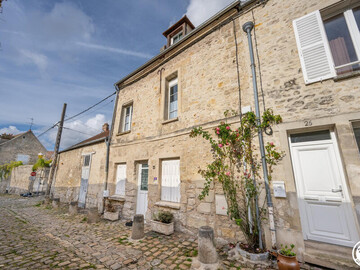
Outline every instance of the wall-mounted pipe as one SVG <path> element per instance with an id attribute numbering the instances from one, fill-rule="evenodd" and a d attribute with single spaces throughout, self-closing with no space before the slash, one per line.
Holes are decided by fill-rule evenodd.
<path id="1" fill-rule="evenodd" d="M 273 209 L 273 205 L 272 201 L 270 188 L 269 186 L 268 173 L 266 161 L 264 144 L 262 130 L 261 128 L 258 128 L 258 132 L 259 142 L 264 178 L 266 194 L 268 210 L 269 214 L 270 230 L 271 234 L 272 248 L 276 248 L 276 233 L 274 220 Z M 251 32 L 254 27 L 254 23 L 250 21 L 245 23 L 242 27 L 244 32 L 247 33 L 249 48 L 252 75 L 254 96 L 255 102 L 255 110 L 256 118 L 258 126 L 261 124 L 260 115 L 257 84 L 256 72 L 255 65 L 253 48 Z"/>

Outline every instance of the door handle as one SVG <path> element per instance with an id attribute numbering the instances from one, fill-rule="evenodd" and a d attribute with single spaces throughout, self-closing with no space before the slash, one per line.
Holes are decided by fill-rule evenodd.
<path id="1" fill-rule="evenodd" d="M 340 185 L 339 185 L 339 189 L 334 189 L 330 190 L 334 193 L 341 192 L 344 190 L 342 190 L 342 186 Z"/>

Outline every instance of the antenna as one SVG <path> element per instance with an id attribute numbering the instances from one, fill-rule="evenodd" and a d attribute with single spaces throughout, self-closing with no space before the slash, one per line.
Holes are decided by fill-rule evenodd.
<path id="1" fill-rule="evenodd" d="M 29 118 L 31 121 L 29 130 L 31 130 L 33 123 L 34 118 Z M 0 1 L 1 1 L 2 0 L 0 0 Z"/>

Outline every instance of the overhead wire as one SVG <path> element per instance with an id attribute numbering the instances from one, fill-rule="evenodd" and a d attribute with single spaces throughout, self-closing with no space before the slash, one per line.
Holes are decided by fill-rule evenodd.
<path id="1" fill-rule="evenodd" d="M 86 135 L 92 136 L 92 134 L 89 134 L 81 131 L 66 127 L 63 127 L 64 129 L 76 132 Z"/>

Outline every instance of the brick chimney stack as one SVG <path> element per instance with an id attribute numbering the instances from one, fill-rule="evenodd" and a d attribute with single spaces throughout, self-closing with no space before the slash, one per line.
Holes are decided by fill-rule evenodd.
<path id="1" fill-rule="evenodd" d="M 109 131 L 109 124 L 108 123 L 104 123 L 102 127 L 103 132 Z"/>

